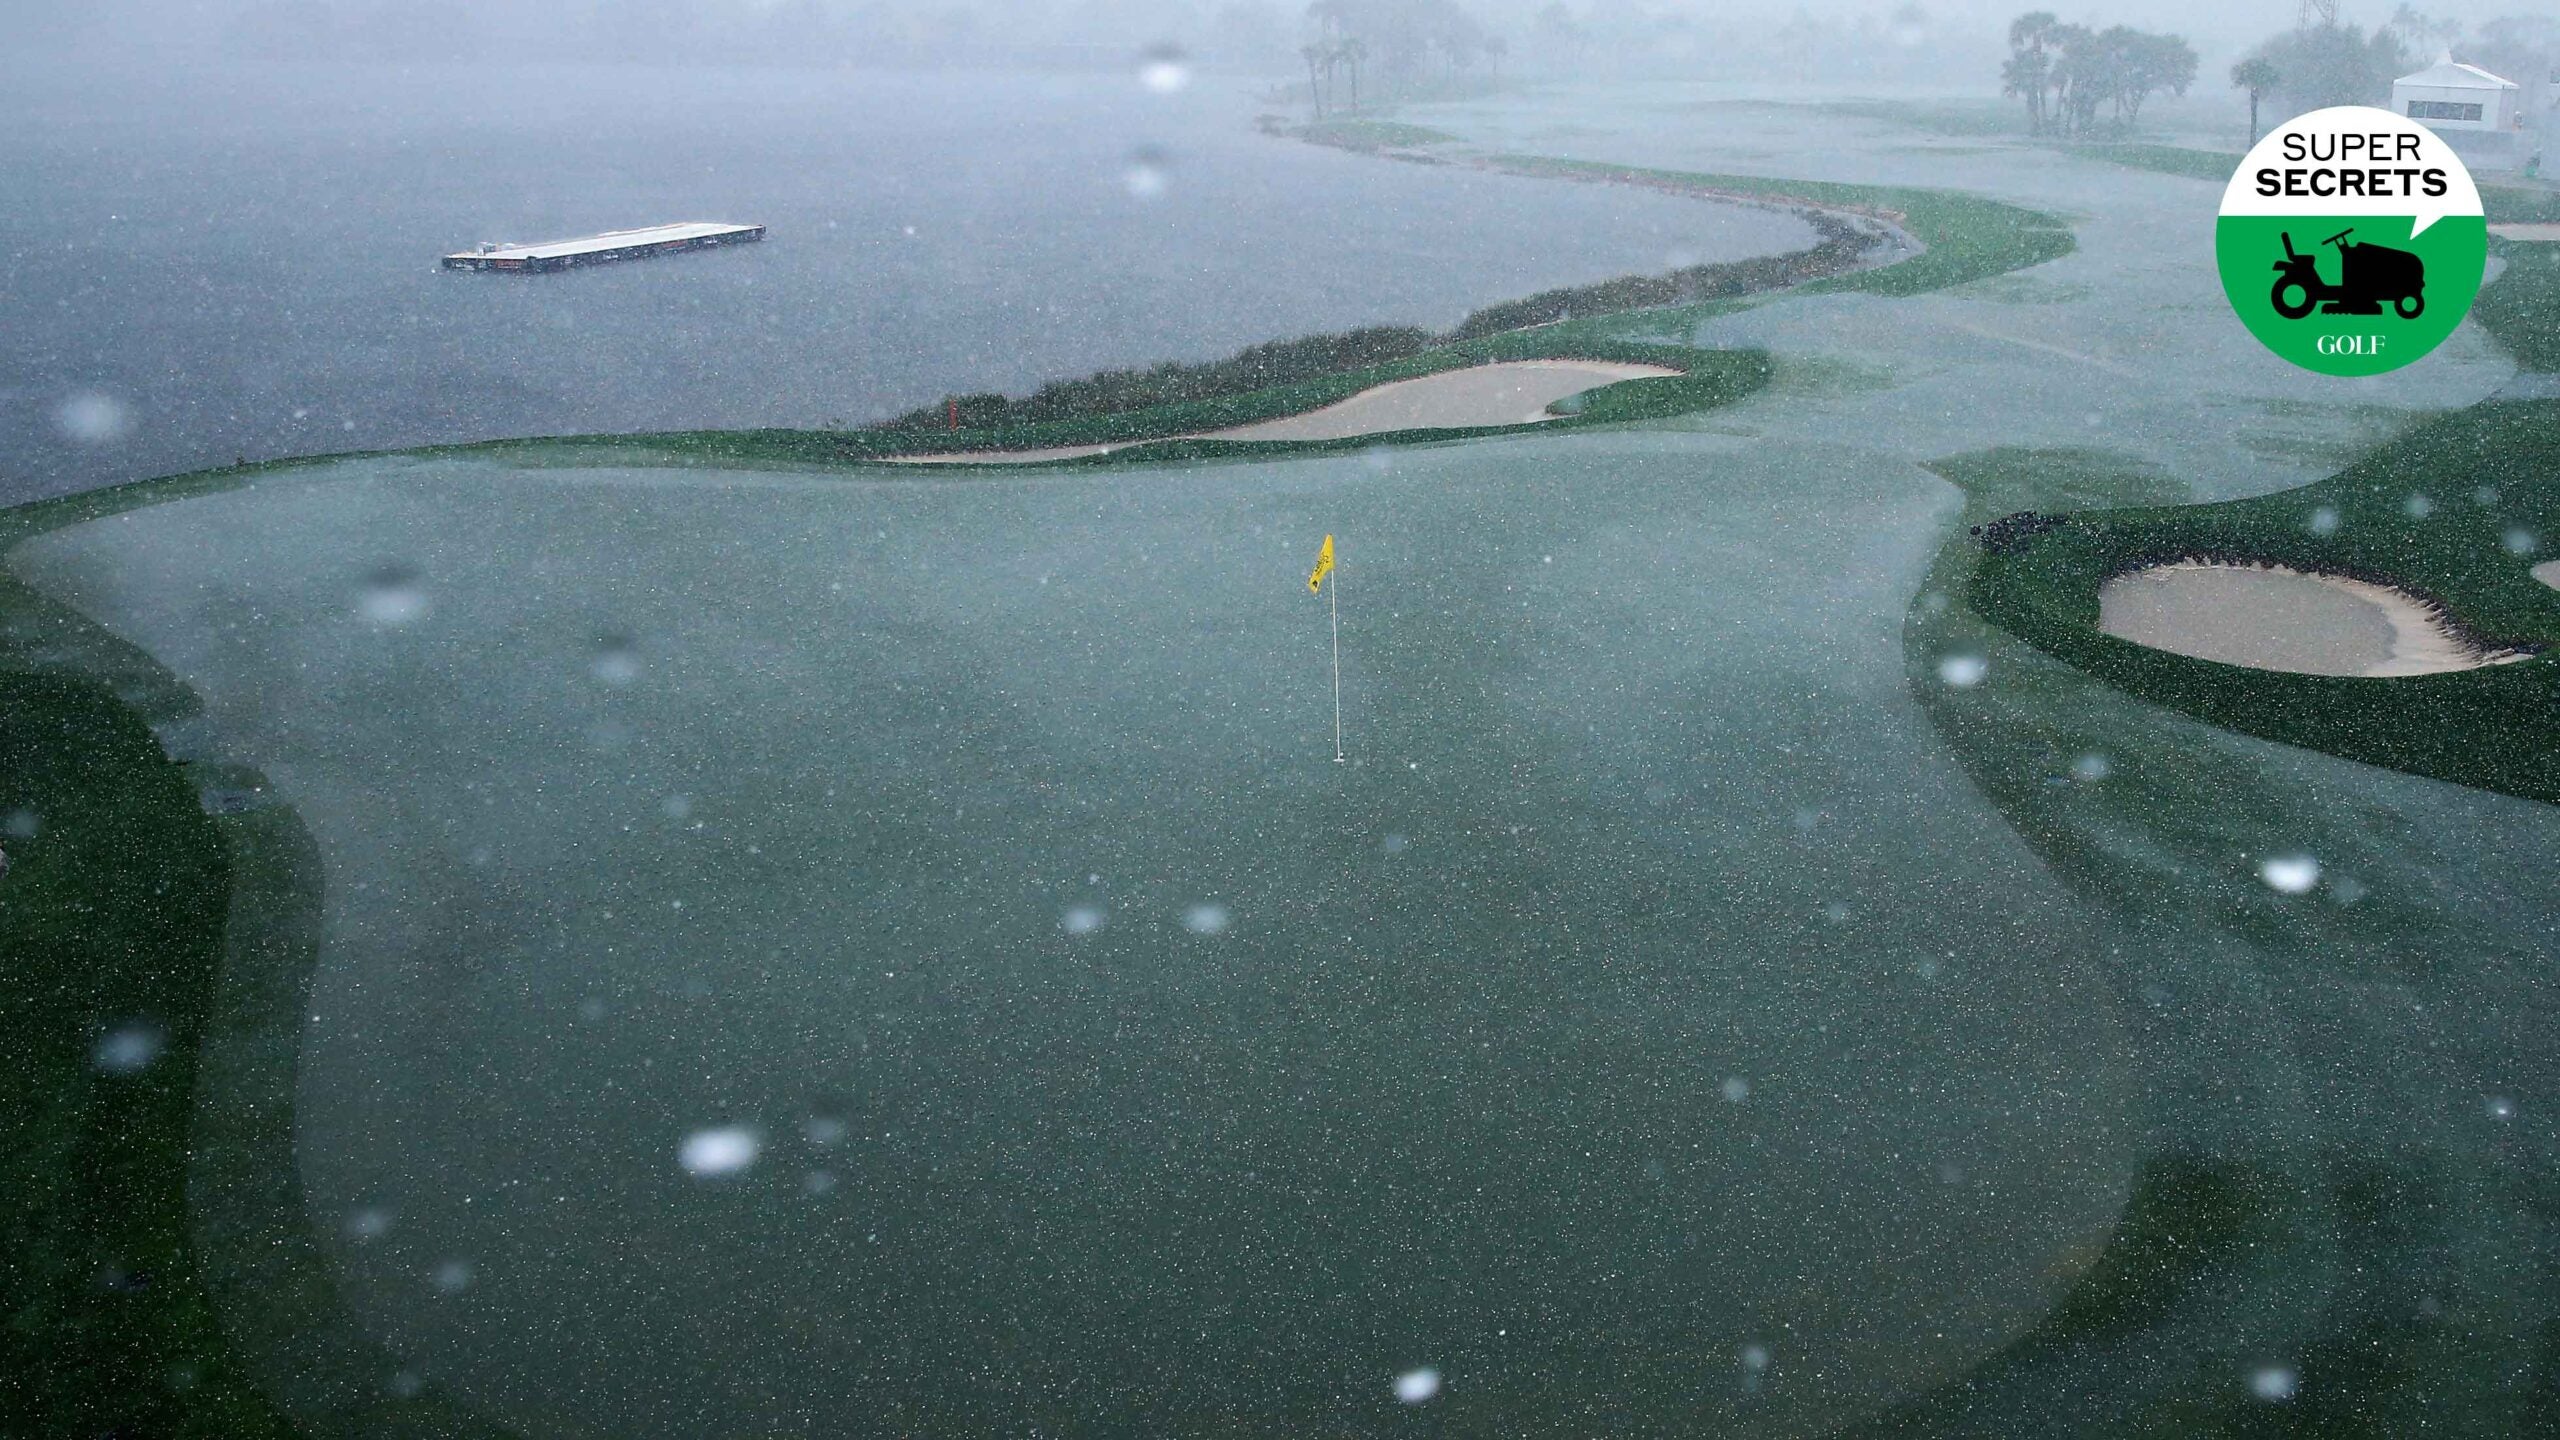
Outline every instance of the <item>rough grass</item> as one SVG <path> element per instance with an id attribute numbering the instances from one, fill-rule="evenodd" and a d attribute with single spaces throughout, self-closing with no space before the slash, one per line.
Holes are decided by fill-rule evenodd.
<path id="1" fill-rule="evenodd" d="M 10 1003 L 0 1009 L 0 1048 L 7 1049 L 8 1213 L 4 1222 L 7 1323 L 4 1405 L 25 1434 L 276 1434 L 287 1428 L 229 1358 L 189 1242 L 185 1158 L 203 994 L 217 966 L 230 865 L 185 773 L 165 759 L 144 722 L 102 686 L 62 675 L 0 671 L 0 813 L 20 816 L 0 890 L 0 956 L 7 956 Z M 157 1054 L 130 1075 L 103 1070 L 95 1060 L 102 1038 L 122 1031 L 152 1037 Z"/>
<path id="2" fill-rule="evenodd" d="M 1342 148 L 1361 150 L 1416 147 L 1456 142 L 1459 137 L 1423 126 L 1387 120 L 1352 118 L 1320 121 L 1285 132 L 1301 139 Z"/>
<path id="3" fill-rule="evenodd" d="M 2523 369 L 2541 372 L 2560 372 L 2560 244 L 2509 242 L 2492 237 L 2493 251 L 2506 259 L 2506 270 L 2480 294 L 2473 307 L 2472 317 L 2512 354 Z"/>

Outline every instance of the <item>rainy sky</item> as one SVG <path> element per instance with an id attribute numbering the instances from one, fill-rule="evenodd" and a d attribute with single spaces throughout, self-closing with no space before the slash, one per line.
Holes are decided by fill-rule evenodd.
<path id="1" fill-rule="evenodd" d="M 1286 68 L 1309 21 L 1297 0 L 578 0 L 529 7 L 504 0 L 452 0 L 430 7 L 385 0 L 105 0 L 85 7 L 33 7 L 6 22 L 20 44 L 201 58 L 431 61 L 508 58 L 665 61 L 748 60 L 893 65 L 994 63 L 1068 65 L 1152 43 L 1177 43 L 1233 68 Z M 1466 0 L 1464 7 L 1506 39 L 1524 69 L 1673 64 L 1712 79 L 1769 63 L 1768 37 L 1791 28 L 1940 53 L 1997 53 L 2007 20 L 2034 0 L 1802 0 L 1783 9 L 1698 0 L 1562 0 L 1562 17 L 1584 38 L 1576 55 L 1561 55 L 1552 0 Z M 2083 5 L 2047 4 L 2068 20 L 2176 31 L 2195 43 L 2209 64 L 2294 23 L 2298 0 L 2129 0 Z M 2465 26 L 2533 8 L 2510 0 L 2430 0 L 2412 7 L 2376 0 L 2343 0 L 2341 19 L 2371 28 L 2403 8 Z"/>

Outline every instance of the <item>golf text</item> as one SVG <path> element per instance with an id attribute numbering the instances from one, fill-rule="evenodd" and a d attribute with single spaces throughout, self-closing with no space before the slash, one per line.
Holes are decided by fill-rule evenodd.
<path id="1" fill-rule="evenodd" d="M 2416 132 L 2291 134 L 2282 135 L 2282 167 L 2266 166 L 2255 171 L 2255 192 L 2264 197 L 2440 198 L 2448 194 L 2450 183 L 2446 170 L 2422 163 L 2422 137 Z"/>

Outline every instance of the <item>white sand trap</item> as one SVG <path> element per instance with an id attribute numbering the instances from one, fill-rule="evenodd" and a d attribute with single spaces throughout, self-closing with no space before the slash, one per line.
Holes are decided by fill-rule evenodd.
<path id="1" fill-rule="evenodd" d="M 2560 223 L 2531 222 L 2495 224 L 2488 227 L 2491 233 L 2509 240 L 2533 242 L 2560 242 Z"/>
<path id="2" fill-rule="evenodd" d="M 2560 589 L 2560 560 L 2541 562 L 2530 569 L 2532 576 L 2543 583 L 2556 589 Z"/>
<path id="3" fill-rule="evenodd" d="M 1119 443 L 1005 451 L 941 453 L 887 457 L 900 463 L 1028 463 L 1076 458 L 1169 439 L 1212 439 L 1258 441 L 1322 441 L 1417 429 L 1453 429 L 1537 423 L 1553 418 L 1548 408 L 1563 399 L 1625 380 L 1679 375 L 1680 371 L 1655 365 L 1568 359 L 1540 359 L 1466 367 L 1378 385 L 1316 410 L 1218 430 Z"/>
<path id="4" fill-rule="evenodd" d="M 2199 658 L 2260 669 L 2320 675 L 2380 677 L 2447 673 L 2529 658 L 2523 651 L 2481 651 L 2450 631 L 2415 597 L 2387 586 L 2274 566 L 2243 566 L 2189 562 L 2151 567 L 2116 577 L 2101 587 L 2101 630 L 2145 646 Z"/>

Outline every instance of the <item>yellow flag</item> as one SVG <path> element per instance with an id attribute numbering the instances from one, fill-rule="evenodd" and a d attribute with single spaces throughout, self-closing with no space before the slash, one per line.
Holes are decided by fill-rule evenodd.
<path id="1" fill-rule="evenodd" d="M 1322 582 L 1335 569 L 1335 556 L 1334 537 L 1329 534 L 1324 539 L 1317 562 L 1308 580 L 1308 587 L 1311 593 L 1321 593 Z"/>

